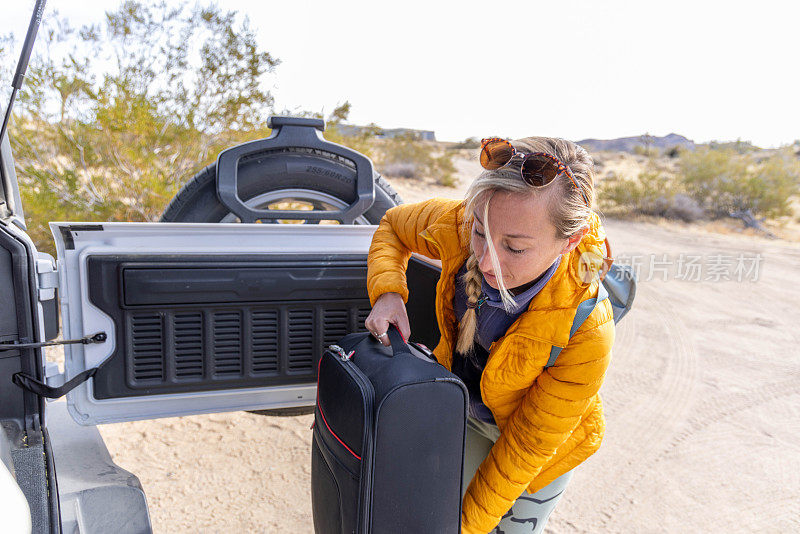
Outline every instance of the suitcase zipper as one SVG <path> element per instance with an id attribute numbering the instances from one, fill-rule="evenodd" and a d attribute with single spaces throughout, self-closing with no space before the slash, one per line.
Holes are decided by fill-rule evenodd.
<path id="1" fill-rule="evenodd" d="M 334 344 L 329 346 L 329 350 L 337 354 L 341 361 L 348 361 L 351 359 L 355 352 L 356 351 L 352 350 L 348 353 L 345 352 L 343 348 Z"/>

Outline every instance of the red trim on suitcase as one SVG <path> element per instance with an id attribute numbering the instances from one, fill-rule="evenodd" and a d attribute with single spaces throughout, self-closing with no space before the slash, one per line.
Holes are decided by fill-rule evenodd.
<path id="1" fill-rule="evenodd" d="M 356 458 L 360 461 L 363 459 L 358 455 L 345 444 L 331 428 L 327 422 L 319 402 L 319 379 L 321 367 L 322 358 L 320 358 L 318 365 L 317 392 L 317 397 L 316 401 L 317 407 L 325 425 L 332 436 Z"/>

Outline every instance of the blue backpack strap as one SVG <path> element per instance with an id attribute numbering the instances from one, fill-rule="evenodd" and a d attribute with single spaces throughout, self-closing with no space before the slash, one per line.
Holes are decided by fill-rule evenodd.
<path id="1" fill-rule="evenodd" d="M 591 298 L 584 301 L 578 306 L 576 312 L 570 332 L 570 339 L 593 311 L 596 305 L 609 297 L 608 292 L 602 282 L 599 285 L 597 297 Z M 553 346 L 551 349 L 550 357 L 545 367 L 548 368 L 553 366 L 562 349 L 561 347 Z"/>

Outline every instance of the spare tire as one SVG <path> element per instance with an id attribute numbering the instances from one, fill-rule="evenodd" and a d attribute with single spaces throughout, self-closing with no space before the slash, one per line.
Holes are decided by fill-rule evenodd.
<path id="1" fill-rule="evenodd" d="M 280 149 L 241 160 L 238 172 L 238 193 L 243 202 L 251 208 L 264 209 L 288 202 L 294 205 L 289 209 L 308 209 L 338 211 L 352 204 L 356 198 L 356 171 L 351 161 L 338 155 L 321 150 L 297 147 Z M 238 218 L 218 199 L 216 183 L 216 162 L 202 170 L 184 185 L 166 208 L 160 220 L 164 222 L 239 222 Z M 355 220 L 356 224 L 377 224 L 387 209 L 403 202 L 397 192 L 378 174 L 374 172 L 375 200 L 372 206 L 360 217 Z"/>
<path id="2" fill-rule="evenodd" d="M 267 209 L 271 206 L 289 202 L 294 205 L 289 209 L 308 209 L 338 211 L 354 203 L 356 196 L 356 171 L 352 162 L 338 155 L 317 149 L 295 148 L 284 148 L 249 158 L 241 159 L 238 172 L 239 196 L 245 204 L 252 208 Z M 160 220 L 164 222 L 241 222 L 217 197 L 216 174 L 216 162 L 203 169 L 187 182 L 167 206 Z M 355 224 L 377 224 L 388 209 L 402 203 L 400 196 L 378 173 L 373 173 L 375 201 L 366 212 L 355 220 Z M 315 410 L 313 406 L 292 408 L 250 411 L 258 415 L 291 416 L 311 414 Z M 301 221 L 312 225 L 319 221 Z"/>

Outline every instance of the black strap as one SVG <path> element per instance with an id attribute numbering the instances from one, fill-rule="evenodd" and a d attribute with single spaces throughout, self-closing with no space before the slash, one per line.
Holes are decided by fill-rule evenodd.
<path id="1" fill-rule="evenodd" d="M 390 324 L 387 332 L 393 353 L 393 357 L 395 357 L 402 353 L 404 353 L 413 356 L 410 348 L 403 338 L 398 328 L 394 324 Z"/>
<path id="2" fill-rule="evenodd" d="M 95 375 L 99 368 L 91 368 L 80 373 L 61 386 L 57 387 L 52 387 L 30 376 L 20 372 L 16 373 L 12 376 L 13 383 L 22 388 L 32 392 L 42 397 L 54 399 L 60 398 L 79 385 Z"/>

